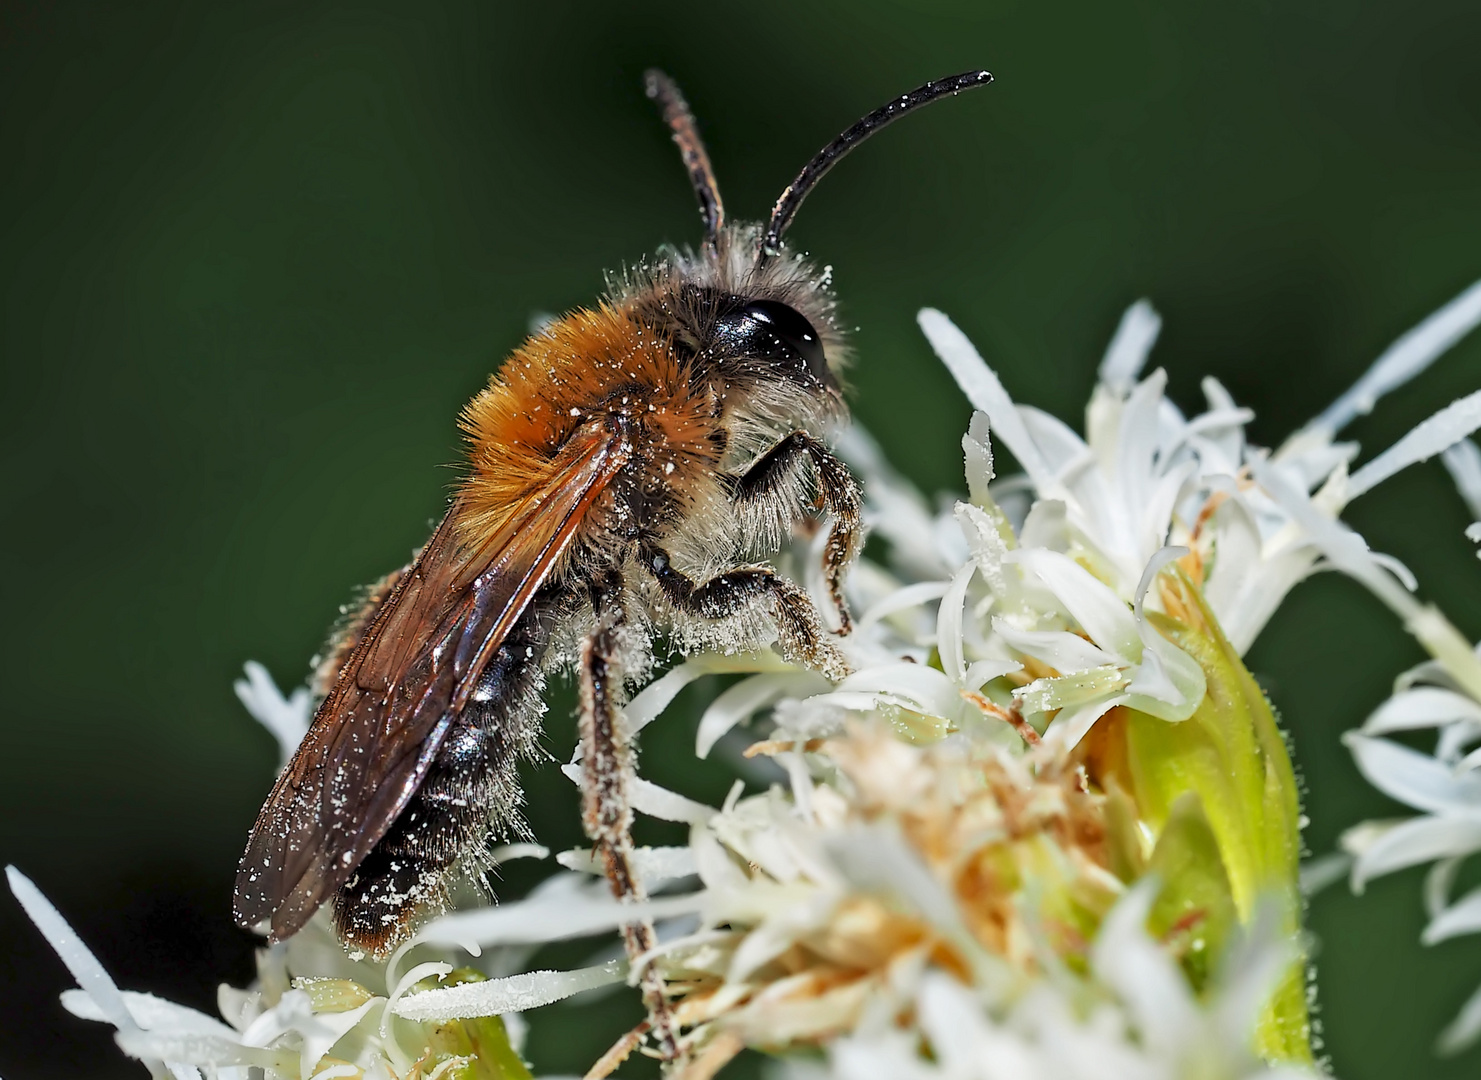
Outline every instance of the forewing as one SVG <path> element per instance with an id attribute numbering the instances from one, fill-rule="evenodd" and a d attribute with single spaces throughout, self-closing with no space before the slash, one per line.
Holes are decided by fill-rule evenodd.
<path id="1" fill-rule="evenodd" d="M 455 526 L 461 507 L 456 503 L 376 613 L 317 712 L 308 734 L 273 788 L 254 825 L 236 880 L 235 912 L 238 923 L 248 928 L 270 919 L 274 941 L 292 935 L 352 874 L 418 789 L 451 722 L 465 704 L 487 662 L 574 541 L 584 517 L 631 455 L 623 429 L 594 423 L 577 430 L 551 465 L 549 477 L 531 493 L 491 541 L 470 549 Z"/>

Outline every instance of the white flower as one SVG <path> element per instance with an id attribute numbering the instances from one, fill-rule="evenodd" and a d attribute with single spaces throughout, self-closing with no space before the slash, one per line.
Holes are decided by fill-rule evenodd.
<path id="1" fill-rule="evenodd" d="M 1046 977 L 1016 997 L 970 987 L 940 972 L 924 973 L 904 997 L 915 1015 L 916 1030 L 901 1030 L 884 1011 L 828 1046 L 826 1066 L 792 1061 L 771 1074 L 781 1080 L 870 1080 L 887 1077 L 915 1080 L 1289 1080 L 1317 1075 L 1308 1069 L 1263 1064 L 1251 1053 L 1250 1034 L 1260 1007 L 1291 958 L 1290 943 L 1282 938 L 1273 919 L 1260 920 L 1223 967 L 1223 976 L 1202 1001 L 1193 995 L 1182 972 L 1144 928 L 1156 887 L 1150 879 L 1129 892 L 1107 916 L 1091 950 L 1091 982 Z"/>
<path id="2" fill-rule="evenodd" d="M 1423 894 L 1430 921 L 1420 939 L 1428 945 L 1481 930 L 1481 888 L 1452 901 L 1451 889 L 1464 860 L 1481 850 L 1481 683 L 1481 646 L 1472 648 L 1439 611 L 1401 597 L 1397 609 L 1434 658 L 1400 675 L 1393 695 L 1371 714 L 1362 727 L 1343 736 L 1363 776 L 1384 794 L 1422 813 L 1402 820 L 1364 823 L 1345 832 L 1341 845 L 1352 858 L 1351 885 L 1359 893 L 1372 878 L 1415 865 L 1433 862 Z M 1445 449 L 1444 460 L 1467 507 L 1481 517 L 1481 451 L 1467 438 Z M 1440 1052 L 1456 1053 L 1481 1038 L 1481 990 L 1477 991 L 1438 1039 Z M 1429 755 L 1392 738 L 1398 734 L 1424 730 L 1436 731 L 1434 749 Z M 1433 430 L 1438 424 L 1434 418 L 1415 431 Z M 1448 433 L 1428 440 L 1430 452 Z M 1452 415 L 1473 395 L 1442 413 Z M 1412 432 L 1398 446 L 1416 441 Z M 1481 533 L 1475 524 L 1466 533 Z"/>

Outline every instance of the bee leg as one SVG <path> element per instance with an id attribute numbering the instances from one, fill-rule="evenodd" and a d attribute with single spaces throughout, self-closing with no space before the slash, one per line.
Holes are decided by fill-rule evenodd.
<path id="1" fill-rule="evenodd" d="M 641 563 L 650 572 L 671 604 L 684 613 L 713 621 L 736 617 L 750 604 L 769 598 L 772 603 L 783 654 L 839 681 L 851 671 L 845 656 L 827 637 L 813 603 L 802 589 L 766 566 L 740 567 L 699 584 L 673 568 L 669 554 L 654 545 L 644 545 L 640 552 Z"/>
<path id="2" fill-rule="evenodd" d="M 843 592 L 843 578 L 862 544 L 862 501 L 858 487 L 849 469 L 820 442 L 804 431 L 798 430 L 784 437 L 734 481 L 734 498 L 737 504 L 749 508 L 775 501 L 788 487 L 805 458 L 810 458 L 815 472 L 820 503 L 834 517 L 824 554 L 824 574 L 829 594 L 838 617 L 840 635 L 847 635 L 852 630 L 852 622 Z"/>
<path id="3" fill-rule="evenodd" d="M 641 901 L 646 895 L 633 863 L 632 814 L 628 788 L 633 769 L 631 749 L 622 726 L 619 699 L 622 689 L 620 638 L 624 625 L 623 614 L 613 599 L 621 586 L 615 574 L 592 591 L 598 626 L 582 643 L 580 662 L 580 734 L 583 769 L 583 826 L 602 861 L 613 894 L 621 901 Z M 663 978 L 655 966 L 649 964 L 642 973 L 641 989 L 663 1060 L 672 1061 L 678 1057 L 675 1025 L 665 992 Z M 630 961 L 653 949 L 657 940 L 651 920 L 642 920 L 623 927 L 624 944 Z"/>

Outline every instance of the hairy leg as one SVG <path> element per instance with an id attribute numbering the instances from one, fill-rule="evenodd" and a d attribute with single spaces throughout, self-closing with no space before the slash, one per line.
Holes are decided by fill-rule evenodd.
<path id="1" fill-rule="evenodd" d="M 645 545 L 640 552 L 641 562 L 657 582 L 671 604 L 687 614 L 718 621 L 733 618 L 754 603 L 770 601 L 783 651 L 789 659 L 799 661 L 834 679 L 841 679 L 851 670 L 841 651 L 828 639 L 813 604 L 802 589 L 765 566 L 740 567 L 699 584 L 673 568 L 669 554 L 654 545 Z"/>
<path id="2" fill-rule="evenodd" d="M 784 437 L 734 481 L 734 498 L 739 505 L 755 506 L 780 494 L 793 480 L 805 459 L 813 463 L 819 499 L 823 508 L 832 515 L 833 521 L 824 554 L 824 577 L 839 620 L 839 634 L 847 635 L 853 625 L 843 594 L 843 578 L 861 546 L 862 503 L 857 485 L 847 467 L 820 442 L 800 429 Z"/>
<path id="3" fill-rule="evenodd" d="M 592 590 L 598 625 L 582 644 L 580 663 L 580 736 L 583 767 L 583 826 L 603 863 L 613 893 L 619 900 L 637 902 L 646 896 L 633 864 L 632 815 L 628 789 L 633 770 L 631 750 L 622 727 L 620 706 L 623 678 L 621 671 L 619 637 L 624 621 L 617 601 L 621 583 L 614 577 Z M 665 1061 L 678 1057 L 675 1027 L 659 972 L 651 965 L 643 972 L 640 983 L 655 1037 Z M 623 927 L 624 942 L 630 961 L 651 950 L 657 941 L 652 923 L 647 919 Z"/>

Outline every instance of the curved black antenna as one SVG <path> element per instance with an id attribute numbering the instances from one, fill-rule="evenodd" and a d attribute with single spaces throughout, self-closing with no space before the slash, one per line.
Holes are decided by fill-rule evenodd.
<path id="1" fill-rule="evenodd" d="M 647 96 L 659 105 L 664 121 L 671 130 L 673 140 L 679 148 L 697 198 L 705 228 L 705 244 L 712 253 L 717 249 L 718 234 L 723 225 L 724 217 L 723 203 L 707 153 L 688 105 L 677 85 L 669 76 L 655 68 L 645 72 L 645 89 Z"/>
<path id="2" fill-rule="evenodd" d="M 776 254 L 780 248 L 781 238 L 803 201 L 817 183 L 839 160 L 876 132 L 903 116 L 944 96 L 986 85 L 993 80 L 990 72 L 979 70 L 933 81 L 896 98 L 865 116 L 830 142 L 811 159 L 777 200 L 757 251 L 756 262 L 758 266 L 767 258 Z"/>

